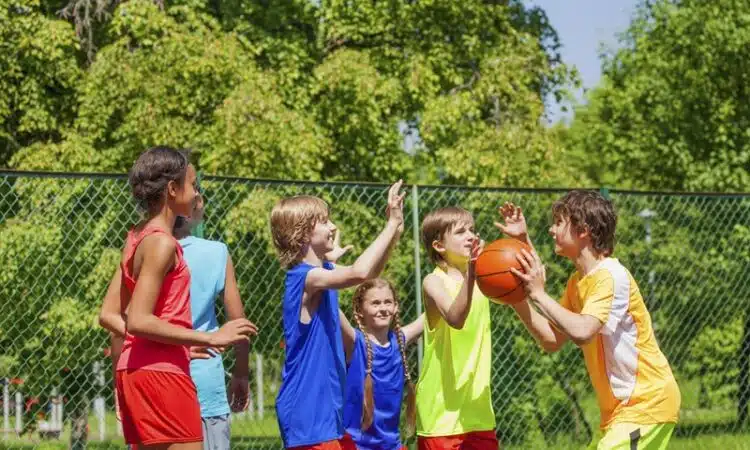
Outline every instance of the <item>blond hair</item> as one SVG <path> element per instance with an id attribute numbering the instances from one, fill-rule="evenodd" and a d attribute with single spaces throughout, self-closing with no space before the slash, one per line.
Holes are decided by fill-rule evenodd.
<path id="1" fill-rule="evenodd" d="M 392 284 L 388 280 L 377 278 L 365 282 L 358 286 L 353 295 L 353 307 L 354 317 L 358 327 L 365 333 L 367 332 L 361 320 L 362 310 L 362 303 L 367 292 L 372 289 L 385 287 L 389 288 L 393 296 L 396 308 L 394 318 L 394 330 L 396 334 L 404 372 L 404 378 L 406 386 L 406 425 L 407 433 L 411 434 L 415 428 L 416 416 L 416 402 L 415 387 L 411 375 L 408 360 L 405 353 L 406 345 L 405 339 L 401 331 L 401 322 L 399 310 L 399 303 L 397 293 Z M 361 426 L 363 430 L 367 430 L 372 424 L 374 417 L 374 404 L 372 371 L 373 359 L 372 344 L 366 333 L 364 337 L 366 349 L 366 374 L 364 384 L 362 420 Z"/>
<path id="2" fill-rule="evenodd" d="M 280 263 L 284 268 L 290 268 L 303 257 L 302 253 L 305 247 L 309 244 L 312 231 L 316 223 L 328 220 L 329 210 L 328 204 L 320 198 L 306 195 L 298 195 L 280 200 L 273 208 L 271 214 L 271 231 L 274 245 L 277 250 Z"/>
<path id="3" fill-rule="evenodd" d="M 445 234 L 458 224 L 464 222 L 469 222 L 473 223 L 473 218 L 470 212 L 458 206 L 451 206 L 437 209 L 429 213 L 423 220 L 421 232 L 423 244 L 431 261 L 436 264 L 443 262 L 442 256 L 433 248 L 433 242 L 444 239 Z"/>

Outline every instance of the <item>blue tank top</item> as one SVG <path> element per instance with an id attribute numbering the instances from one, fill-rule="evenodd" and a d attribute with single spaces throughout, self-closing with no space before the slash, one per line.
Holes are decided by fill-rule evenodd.
<path id="1" fill-rule="evenodd" d="M 395 332 L 389 332 L 389 347 L 384 347 L 372 342 L 373 359 L 372 366 L 374 406 L 373 425 L 366 431 L 361 431 L 364 381 L 366 373 L 367 358 L 365 336 L 361 331 L 357 329 L 354 347 L 347 373 L 345 394 L 344 421 L 347 433 L 351 435 L 358 448 L 372 450 L 380 449 L 387 450 L 397 450 L 401 448 L 399 425 L 404 386 L 404 374 L 401 356 Z"/>
<path id="2" fill-rule="evenodd" d="M 344 432 L 343 419 L 343 392 L 345 380 L 345 361 L 339 317 L 337 290 L 323 290 L 318 308 L 307 325 L 300 322 L 300 312 L 306 277 L 315 266 L 301 263 L 287 271 L 282 309 L 285 344 L 285 358 L 280 389 L 276 401 L 276 412 L 282 439 L 285 447 L 311 445 L 341 438 Z M 324 269 L 331 270 L 334 266 L 325 262 Z"/>

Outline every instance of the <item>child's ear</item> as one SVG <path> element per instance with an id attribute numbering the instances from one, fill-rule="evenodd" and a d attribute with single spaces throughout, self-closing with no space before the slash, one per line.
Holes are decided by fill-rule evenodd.
<path id="1" fill-rule="evenodd" d="M 177 182 L 173 180 L 170 180 L 167 185 L 166 190 L 167 198 L 173 197 L 177 197 L 178 186 Z"/>
<path id="2" fill-rule="evenodd" d="M 587 225 L 584 225 L 581 230 L 578 234 L 578 239 L 583 240 L 590 237 L 591 236 L 590 229 Z"/>
<path id="3" fill-rule="evenodd" d="M 432 246 L 435 251 L 442 255 L 446 250 L 444 244 L 439 240 L 435 240 L 432 242 Z"/>

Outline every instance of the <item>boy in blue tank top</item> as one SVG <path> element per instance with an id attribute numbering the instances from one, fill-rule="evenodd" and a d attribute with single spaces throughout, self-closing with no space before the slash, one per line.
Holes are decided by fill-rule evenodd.
<path id="1" fill-rule="evenodd" d="M 406 347 L 423 333 L 423 315 L 402 328 L 397 294 L 391 283 L 378 277 L 358 286 L 353 296 L 353 315 L 359 329 L 355 330 L 342 313 L 341 318 L 345 352 L 347 360 L 347 373 L 345 395 L 344 420 L 347 435 L 344 441 L 344 450 L 398 450 L 405 449 L 400 436 L 399 427 L 405 383 L 407 388 L 406 403 L 407 432 L 414 432 L 416 415 L 415 404 L 415 392 L 406 355 Z"/>
<path id="2" fill-rule="evenodd" d="M 345 251 L 335 245 L 336 228 L 329 218 L 329 207 L 322 199 L 310 196 L 295 196 L 278 201 L 271 213 L 271 231 L 281 265 L 287 270 L 282 308 L 285 345 L 285 356 L 281 385 L 276 402 L 277 417 L 283 443 L 286 448 L 319 449 L 341 449 L 340 439 L 344 436 L 343 412 L 345 373 L 345 362 L 338 302 L 338 289 L 351 287 L 378 276 L 403 229 L 403 194 L 399 192 L 402 184 L 401 180 L 390 187 L 388 194 L 387 224 L 375 241 L 360 255 L 352 266 L 334 266 L 330 261 Z"/>

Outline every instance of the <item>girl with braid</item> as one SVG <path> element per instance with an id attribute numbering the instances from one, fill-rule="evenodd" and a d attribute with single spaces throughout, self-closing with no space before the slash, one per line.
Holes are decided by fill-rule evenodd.
<path id="1" fill-rule="evenodd" d="M 400 439 L 399 424 L 405 384 L 406 388 L 406 419 L 409 432 L 414 430 L 416 413 L 415 406 L 415 389 L 406 355 L 406 347 L 423 333 L 423 315 L 405 326 L 401 325 L 397 294 L 391 283 L 383 279 L 377 278 L 359 285 L 353 296 L 354 319 L 359 329 L 355 330 L 340 311 L 340 317 L 347 367 L 347 375 L 345 388 L 344 423 L 347 433 L 343 441 L 345 450 L 366 449 L 398 450 L 405 449 Z"/>

